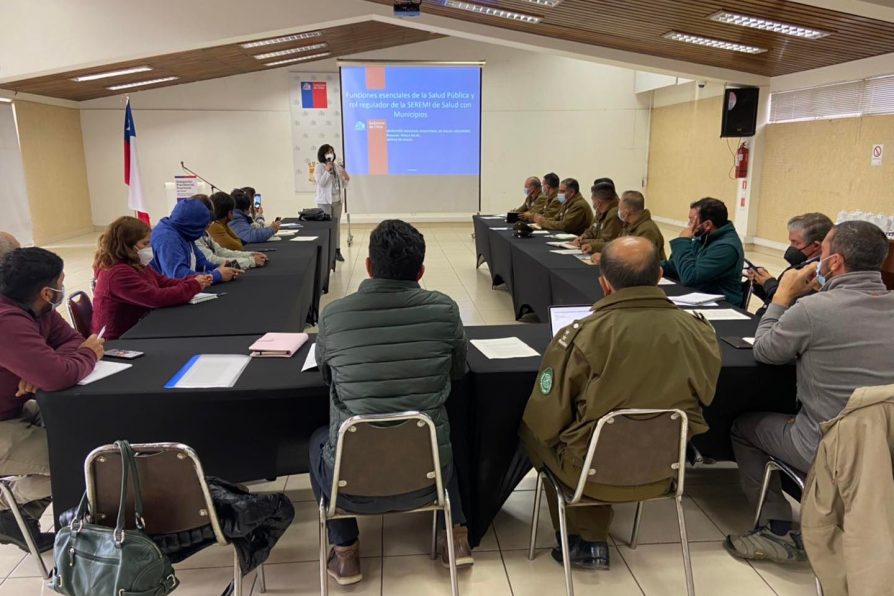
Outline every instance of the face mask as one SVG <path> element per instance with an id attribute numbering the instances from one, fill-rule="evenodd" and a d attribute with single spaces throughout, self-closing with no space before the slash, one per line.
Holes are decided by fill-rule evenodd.
<path id="1" fill-rule="evenodd" d="M 51 307 L 54 309 L 58 308 L 62 303 L 64 299 L 65 295 L 64 284 L 60 289 L 50 288 L 46 288 L 54 292 L 56 297 L 50 303 Z"/>
<path id="2" fill-rule="evenodd" d="M 822 263 L 829 259 L 833 255 L 829 255 L 831 256 L 817 262 L 816 267 L 816 279 L 821 287 L 826 285 L 829 278 L 829 276 L 822 274 Z"/>
<path id="3" fill-rule="evenodd" d="M 330 153 L 325 156 L 328 161 L 333 161 L 335 157 L 334 154 Z"/>
<path id="4" fill-rule="evenodd" d="M 566 200 L 566 195 L 563 193 L 559 193 L 557 196 L 557 198 L 560 203 L 564 203 Z"/>
<path id="5" fill-rule="evenodd" d="M 792 246 L 787 248 L 784 254 L 784 259 L 793 267 L 797 267 L 805 262 L 807 259 L 806 255 L 799 249 Z"/>
<path id="6" fill-rule="evenodd" d="M 526 198 L 530 194 L 527 188 L 524 188 L 523 190 L 523 194 Z"/>
<path id="7" fill-rule="evenodd" d="M 619 220 L 623 223 L 626 223 L 621 211 L 620 210 L 617 212 Z"/>
<path id="8" fill-rule="evenodd" d="M 144 248 L 137 251 L 141 266 L 147 266 L 153 260 L 154 256 L 153 248 L 150 245 Z"/>

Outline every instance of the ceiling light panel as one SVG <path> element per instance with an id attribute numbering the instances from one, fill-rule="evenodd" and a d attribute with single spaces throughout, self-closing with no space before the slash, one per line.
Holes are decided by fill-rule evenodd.
<path id="1" fill-rule="evenodd" d="M 772 20 L 725 11 L 719 11 L 707 17 L 712 21 L 745 27 L 812 40 L 819 39 L 830 35 L 830 32 Z"/>
<path id="2" fill-rule="evenodd" d="M 317 38 L 322 36 L 322 32 L 318 31 L 290 35 L 244 43 L 240 46 L 246 49 L 265 46 Z"/>
<path id="3" fill-rule="evenodd" d="M 498 8 L 493 6 L 487 6 L 459 0 L 445 0 L 444 6 L 477 14 L 502 18 L 510 20 L 532 24 L 537 24 L 542 20 L 541 17 Z"/>
<path id="4" fill-rule="evenodd" d="M 526 2 L 540 6 L 554 8 L 564 0 L 523 0 Z"/>
<path id="5" fill-rule="evenodd" d="M 264 60 L 299 53 L 307 52 L 322 49 L 329 45 L 325 42 L 277 51 L 254 55 L 254 58 L 258 60 Z"/>
<path id="6" fill-rule="evenodd" d="M 118 85 L 107 87 L 108 90 L 114 91 L 150 85 L 158 84 L 179 79 L 177 76 L 170 76 L 161 78 L 137 82 Z"/>
<path id="7" fill-rule="evenodd" d="M 140 66 L 131 68 L 80 76 L 72 78 L 71 80 L 77 82 L 83 82 L 96 80 L 138 73 L 151 71 L 153 69 L 148 66 Z"/>
<path id="8" fill-rule="evenodd" d="M 314 60 L 327 57 L 331 55 L 331 52 L 324 52 L 315 54 L 277 61 L 266 63 L 265 66 L 270 67 L 277 66 L 299 62 L 304 61 Z"/>
<path id="9" fill-rule="evenodd" d="M 749 54 L 757 54 L 766 52 L 767 49 L 749 45 L 695 35 L 674 31 L 670 31 L 662 36 L 663 38 L 675 41 L 693 44 L 701 46 Z"/>

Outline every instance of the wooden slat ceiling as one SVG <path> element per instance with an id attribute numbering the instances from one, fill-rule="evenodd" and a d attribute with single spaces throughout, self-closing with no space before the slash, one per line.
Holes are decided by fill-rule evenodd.
<path id="1" fill-rule="evenodd" d="M 444 6 L 443 0 L 424 0 L 422 12 L 565 40 L 767 76 L 778 76 L 894 52 L 894 23 L 872 19 L 783 0 L 565 0 L 551 8 L 520 0 L 469 0 L 479 4 L 544 17 L 539 24 L 531 24 L 477 14 Z M 711 21 L 707 17 L 720 10 L 724 10 L 828 31 L 833 34 L 819 40 L 809 40 Z M 671 30 L 766 48 L 768 52 L 752 55 L 699 46 L 663 39 L 662 35 Z M 393 0 L 367 0 L 380 4 L 391 5 Z"/>
<path id="2" fill-rule="evenodd" d="M 0 87 L 10 90 L 76 101 L 80 101 L 144 90 L 253 72 L 278 67 L 266 67 L 264 63 L 302 56 L 297 54 L 262 60 L 255 59 L 253 55 L 324 42 L 328 44 L 326 48 L 310 51 L 306 54 L 330 52 L 326 59 L 435 39 L 443 36 L 379 22 L 371 21 L 321 30 L 322 36 L 298 41 L 246 49 L 239 44 L 226 45 L 109 64 L 103 66 L 4 83 Z M 151 71 L 85 82 L 71 81 L 74 77 L 129 68 L 149 65 Z M 119 91 L 109 91 L 108 86 L 168 77 L 176 75 L 179 79 L 165 83 Z M 314 61 L 309 60 L 281 66 L 285 68 Z"/>

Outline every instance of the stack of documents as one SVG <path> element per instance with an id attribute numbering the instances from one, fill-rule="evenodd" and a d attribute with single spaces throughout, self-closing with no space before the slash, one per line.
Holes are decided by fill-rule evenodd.
<path id="1" fill-rule="evenodd" d="M 165 389 L 178 388 L 229 388 L 234 386 L 251 359 L 248 355 L 216 355 L 199 355 L 193 356 L 165 385 Z"/>
<path id="2" fill-rule="evenodd" d="M 510 337 L 508 338 L 491 339 L 479 340 L 470 340 L 470 343 L 489 359 L 501 359 L 535 357 L 540 356 L 539 353 L 516 337 Z"/>
<path id="3" fill-rule="evenodd" d="M 189 302 L 189 304 L 197 304 L 211 300 L 217 299 L 218 295 L 214 293 L 206 293 L 200 292 L 195 295 Z"/>
<path id="4" fill-rule="evenodd" d="M 251 351 L 251 357 L 280 357 L 289 358 L 308 341 L 309 337 L 307 333 L 279 333 L 269 332 L 253 343 L 249 348 Z"/>
<path id="5" fill-rule="evenodd" d="M 296 235 L 298 233 L 297 230 L 285 230 L 281 229 L 280 231 L 276 232 L 275 236 L 280 237 L 288 237 Z"/>
<path id="6" fill-rule="evenodd" d="M 580 248 L 570 242 L 556 241 L 552 241 L 545 243 L 551 246 L 562 248 L 570 250 L 577 250 Z"/>
<path id="7" fill-rule="evenodd" d="M 716 301 L 725 299 L 725 295 L 711 294 L 695 292 L 679 296 L 670 296 L 669 299 L 675 304 L 682 306 L 702 306 L 709 305 L 716 306 Z"/>
<path id="8" fill-rule="evenodd" d="M 87 385 L 94 382 L 115 374 L 132 367 L 132 364 L 111 362 L 101 360 L 96 363 L 94 370 L 83 379 L 76 384 L 81 385 Z"/>

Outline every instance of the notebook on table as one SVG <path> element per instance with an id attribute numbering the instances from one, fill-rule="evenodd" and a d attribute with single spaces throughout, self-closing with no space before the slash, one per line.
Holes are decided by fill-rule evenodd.
<path id="1" fill-rule="evenodd" d="M 292 356 L 308 341 L 309 337 L 307 333 L 284 333 L 270 332 L 261 337 L 250 346 L 251 357 L 277 357 L 288 358 Z"/>

